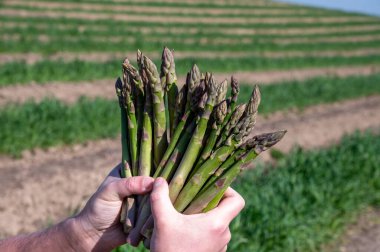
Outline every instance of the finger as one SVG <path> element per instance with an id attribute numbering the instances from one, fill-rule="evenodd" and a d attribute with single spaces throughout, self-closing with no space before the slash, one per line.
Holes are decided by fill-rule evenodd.
<path id="1" fill-rule="evenodd" d="M 177 212 L 173 206 L 173 205 L 169 197 L 169 188 L 167 183 L 165 179 L 161 178 L 157 178 L 154 183 L 153 189 L 150 197 L 151 203 L 152 214 L 156 224 L 159 228 L 163 222 L 164 223 L 174 215 L 172 214 L 176 214 Z"/>
<path id="2" fill-rule="evenodd" d="M 215 215 L 220 219 L 224 220 L 225 222 L 230 223 L 240 212 L 244 207 L 245 203 L 244 199 L 236 191 L 231 188 L 228 188 L 225 193 L 224 197 L 216 208 L 212 210 L 207 213 L 209 215 Z"/>
<path id="3" fill-rule="evenodd" d="M 225 245 L 224 248 L 223 248 L 218 252 L 226 252 L 228 247 L 229 246 Z"/>
<path id="4" fill-rule="evenodd" d="M 138 176 L 125 179 L 119 179 L 105 186 L 104 190 L 102 191 L 101 195 L 109 200 L 121 200 L 128 196 L 136 194 L 144 194 L 149 192 L 152 188 L 154 180 L 153 178 L 145 176 Z"/>

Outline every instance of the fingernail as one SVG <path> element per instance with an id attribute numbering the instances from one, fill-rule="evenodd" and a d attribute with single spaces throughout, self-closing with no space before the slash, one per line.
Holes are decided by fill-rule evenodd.
<path id="1" fill-rule="evenodd" d="M 151 189 L 152 185 L 152 179 L 150 178 L 144 178 L 142 183 L 143 187 L 144 190 L 146 191 Z"/>
<path id="2" fill-rule="evenodd" d="M 161 186 L 164 180 L 161 178 L 157 178 L 154 183 L 154 188 L 157 188 Z"/>

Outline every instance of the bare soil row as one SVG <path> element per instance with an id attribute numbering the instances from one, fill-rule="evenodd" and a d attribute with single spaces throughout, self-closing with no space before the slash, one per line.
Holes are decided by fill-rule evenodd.
<path id="1" fill-rule="evenodd" d="M 39 7 L 57 9 L 96 11 L 128 11 L 138 13 L 142 12 L 146 13 L 159 14 L 163 15 L 166 14 L 192 14 L 194 13 L 208 15 L 237 15 L 241 14 L 264 15 L 271 15 L 292 14 L 296 15 L 310 13 L 310 10 L 300 9 L 249 9 L 219 8 L 201 8 L 197 7 L 189 8 L 185 8 L 169 6 L 157 6 L 153 7 L 149 6 L 145 6 L 133 5 L 133 3 L 121 3 L 118 5 L 111 5 L 95 3 L 85 3 L 79 2 L 75 3 L 67 2 L 45 2 L 33 1 L 11 0 L 5 0 L 4 3 L 7 6 L 18 6 Z M 324 11 L 312 10 L 313 13 L 322 13 Z M 204 2 L 203 0 L 198 2 Z"/>
<path id="2" fill-rule="evenodd" d="M 54 82 L 44 85 L 39 84 L 17 85 L 0 88 L 0 107 L 8 103 L 22 103 L 28 100 L 40 101 L 47 97 L 53 97 L 68 103 L 72 103 L 76 101 L 82 96 L 93 98 L 98 97 L 109 99 L 115 99 L 114 80 L 97 80 L 99 81 L 74 82 L 70 83 Z M 320 68 L 284 70 L 280 71 L 252 72 L 237 72 L 232 74 L 242 83 L 251 84 L 259 84 L 280 83 L 287 80 L 302 80 L 318 76 L 323 76 L 330 75 L 343 77 L 353 75 L 369 75 L 380 71 L 380 66 L 376 65 L 369 65 L 365 66 L 344 67 L 330 68 Z M 229 79 L 231 74 L 222 73 L 217 75 L 218 80 Z M 182 85 L 185 81 L 185 77 L 181 75 L 177 84 Z"/>
<path id="3" fill-rule="evenodd" d="M 313 35 L 317 36 L 331 33 L 340 34 L 338 33 L 356 32 L 360 31 L 365 32 L 377 31 L 380 30 L 380 25 L 363 25 L 357 26 L 348 25 L 337 27 L 333 26 L 329 27 L 319 27 L 297 28 L 288 28 L 286 29 L 278 28 L 224 28 L 187 27 L 186 28 L 180 27 L 128 27 L 129 30 L 135 32 L 140 32 L 143 34 L 159 33 L 164 34 L 197 34 L 201 32 L 213 32 L 230 35 Z M 95 25 L 75 25 L 65 24 L 60 24 L 54 25 L 54 27 L 62 31 L 75 28 L 82 32 L 89 30 L 103 31 L 110 30 L 108 26 L 99 24 Z M 9 22 L 0 23 L 0 27 L 14 28 L 16 27 L 25 28 L 31 25 L 26 21 L 13 22 L 9 21 Z M 33 24 L 33 27 L 41 29 L 46 29 L 51 27 L 50 24 L 41 23 L 39 24 Z"/>
<path id="4" fill-rule="evenodd" d="M 377 20 L 376 18 L 359 16 L 351 17 L 297 17 L 261 18 L 240 18 L 236 19 L 216 17 L 188 17 L 184 16 L 182 17 L 170 16 L 129 15 L 109 13 L 89 13 L 70 11 L 66 12 L 66 13 L 54 10 L 44 11 L 36 11 L 7 9 L 6 7 L 0 10 L 0 15 L 18 17 L 45 17 L 54 19 L 61 18 L 72 18 L 90 20 L 111 20 L 122 21 L 145 22 L 169 23 L 192 24 L 237 24 L 235 25 L 244 24 L 273 24 L 302 23 L 306 23 L 310 24 L 315 23 L 332 23 L 363 22 L 373 21 Z"/>
<path id="5" fill-rule="evenodd" d="M 365 48 L 349 51 L 338 51 L 334 50 L 318 51 L 311 51 L 307 52 L 303 51 L 269 52 L 221 52 L 203 51 L 199 52 L 183 51 L 176 51 L 174 52 L 176 60 L 177 59 L 197 57 L 206 58 L 230 58 L 253 57 L 278 58 L 291 57 L 337 57 L 335 56 L 349 57 L 375 55 L 380 55 L 380 48 Z M 59 52 L 47 56 L 39 53 L 0 53 L 0 65 L 3 64 L 16 61 L 23 61 L 28 64 L 33 64 L 39 61 L 46 60 L 56 60 L 71 61 L 76 60 L 99 62 L 105 62 L 116 59 L 122 59 L 126 57 L 132 59 L 136 57 L 136 52 Z M 149 56 L 155 60 L 161 56 L 159 52 L 148 52 Z"/>

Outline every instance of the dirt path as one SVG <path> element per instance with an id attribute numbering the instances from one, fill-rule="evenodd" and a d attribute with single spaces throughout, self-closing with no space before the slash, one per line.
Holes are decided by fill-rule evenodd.
<path id="1" fill-rule="evenodd" d="M 17 85 L 0 88 L 0 106 L 3 106 L 7 103 L 22 103 L 30 99 L 39 101 L 47 97 L 53 97 L 69 103 L 74 103 L 80 96 L 86 96 L 91 98 L 100 97 L 111 99 L 115 98 L 114 88 L 113 84 L 115 80 L 99 80 L 101 81 L 65 83 L 60 82 L 43 85 L 34 84 L 26 85 Z M 380 71 L 380 66 L 374 65 L 349 67 L 325 68 L 317 68 L 297 70 L 274 71 L 260 72 L 238 72 L 234 74 L 241 83 L 262 84 L 267 84 L 275 82 L 280 82 L 288 80 L 302 80 L 318 76 L 332 75 L 341 77 L 353 75 L 369 75 Z M 231 74 L 217 74 L 219 81 L 230 78 Z M 180 77 L 178 82 L 180 85 L 185 82 L 185 77 Z"/>
<path id="2" fill-rule="evenodd" d="M 0 237 L 34 230 L 46 226 L 48 220 L 54 222 L 67 216 L 87 199 L 110 169 L 117 164 L 120 154 L 119 140 L 103 140 L 81 145 L 50 149 L 46 151 L 37 150 L 32 153 L 26 151 L 21 160 L 14 160 L 4 157 L 0 158 L 0 171 L 2 175 L 0 179 Z M 335 143 L 346 133 L 350 133 L 354 131 L 380 127 L 380 95 L 337 104 L 316 106 L 305 110 L 301 114 L 293 112 L 282 114 L 278 113 L 265 119 L 258 117 L 256 133 L 278 129 L 288 129 L 288 134 L 277 148 L 286 152 L 295 144 L 308 148 L 315 148 Z"/>
<path id="3" fill-rule="evenodd" d="M 49 12 L 43 11 L 15 10 L 9 9 L 5 8 L 0 9 L 0 15 L 16 17 L 43 17 L 55 19 L 58 18 L 73 18 L 89 20 L 110 20 L 123 21 L 146 22 L 146 21 L 160 23 L 170 23 L 193 24 L 237 24 L 235 25 L 244 24 L 276 24 L 283 23 L 281 24 L 294 23 L 333 23 L 360 22 L 376 21 L 378 18 L 356 16 L 352 17 L 301 17 L 257 18 L 231 18 L 209 17 L 190 17 L 160 16 L 138 15 L 130 15 L 106 13 L 87 13 L 71 11 L 66 13 L 58 11 L 49 10 Z"/>
<path id="4" fill-rule="evenodd" d="M 260 15 L 264 14 L 269 15 L 293 14 L 295 15 L 311 13 L 326 13 L 326 11 L 297 9 L 251 9 L 217 8 L 198 8 L 200 7 L 187 8 L 168 6 L 154 6 L 156 7 L 132 5 L 133 3 L 114 5 L 91 3 L 92 4 L 87 3 L 49 2 L 30 1 L 12 0 L 3 1 L 6 6 L 19 6 L 40 7 L 55 8 L 71 10 L 76 9 L 76 10 L 97 11 L 130 11 L 136 13 L 158 13 L 162 15 L 165 14 L 192 14 L 194 13 L 208 15 L 222 15 L 226 14 L 233 15 L 245 14 Z"/>
<path id="5" fill-rule="evenodd" d="M 369 208 L 361 213 L 359 217 L 353 224 L 349 225 L 344 233 L 339 240 L 327 245 L 323 251 L 336 252 L 334 251 L 347 252 L 376 252 L 380 251 L 380 209 L 373 208 Z"/>
<path id="6" fill-rule="evenodd" d="M 365 48 L 361 49 L 348 51 L 336 51 L 332 50 L 322 51 L 299 51 L 277 52 L 214 52 L 210 51 L 198 52 L 175 51 L 175 59 L 188 58 L 196 58 L 200 57 L 205 58 L 230 58 L 253 57 L 278 58 L 291 57 L 334 57 L 338 56 L 349 57 L 375 55 L 380 55 L 380 48 Z M 59 52 L 48 56 L 37 53 L 0 53 L 0 65 L 3 64 L 15 61 L 23 61 L 29 64 L 33 64 L 39 61 L 48 59 L 49 60 L 57 60 L 72 61 L 76 59 L 87 61 L 106 62 L 115 59 L 122 59 L 125 57 L 132 59 L 136 56 L 136 52 Z M 160 53 L 151 52 L 148 53 L 151 58 L 156 59 L 160 57 Z"/>

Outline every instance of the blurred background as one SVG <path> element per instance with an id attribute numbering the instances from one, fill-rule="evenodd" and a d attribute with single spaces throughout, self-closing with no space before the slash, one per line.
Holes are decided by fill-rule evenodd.
<path id="1" fill-rule="evenodd" d="M 164 45 L 174 50 L 179 84 L 183 84 L 185 75 L 193 63 L 197 63 L 201 70 L 213 72 L 220 81 L 235 74 L 241 85 L 240 102 L 246 101 L 254 84 L 259 84 L 262 92 L 262 103 L 255 133 L 259 133 L 278 129 L 287 129 L 288 133 L 279 145 L 256 162 L 255 169 L 245 172 L 243 178 L 235 182 L 235 187 L 247 200 L 246 210 L 231 224 L 232 234 L 230 251 L 380 251 L 380 31 L 380 3 L 374 0 L 360 1 L 360 6 L 354 1 L 301 1 L 277 2 L 266 0 L 210 0 L 204 1 L 156 0 L 1 0 L 0 8 L 0 238 L 41 229 L 77 212 L 107 174 L 119 161 L 121 153 L 119 139 L 120 124 L 118 106 L 114 92 L 114 82 L 121 73 L 121 63 L 126 56 L 134 63 L 137 48 L 158 63 Z"/>

